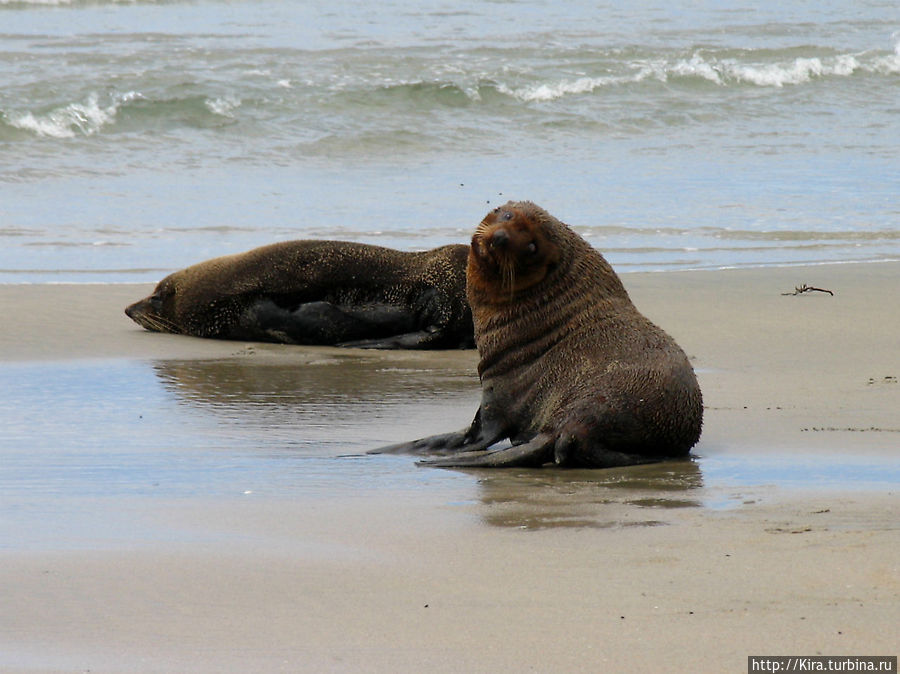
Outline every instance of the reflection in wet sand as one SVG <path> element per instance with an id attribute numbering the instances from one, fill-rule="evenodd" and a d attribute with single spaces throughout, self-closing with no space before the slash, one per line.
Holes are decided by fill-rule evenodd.
<path id="1" fill-rule="evenodd" d="M 469 475 L 472 482 L 452 481 L 471 493 L 450 496 L 468 508 L 477 503 L 477 517 L 492 526 L 524 528 L 645 526 L 659 524 L 659 509 L 700 506 L 702 479 L 696 462 L 685 460 L 607 470 L 556 470 L 440 471 L 415 467 L 412 457 L 346 457 L 347 452 L 360 454 L 378 444 L 378 439 L 413 437 L 467 424 L 481 395 L 471 358 L 454 354 L 444 358 L 419 358 L 416 354 L 390 355 L 315 349 L 294 351 L 290 359 L 235 358 L 209 361 L 188 360 L 158 361 L 152 366 L 159 381 L 191 415 L 216 419 L 225 434 L 246 436 L 245 442 L 259 441 L 259 449 L 270 455 L 274 449 L 281 459 L 330 458 L 327 469 L 334 494 L 359 482 L 360 472 L 369 472 L 378 483 L 422 487 L 421 474 L 433 472 L 432 478 Z M 305 461 L 302 468 L 283 465 L 282 471 L 311 470 Z M 392 480 L 385 471 L 399 472 Z M 459 421 L 448 419 L 458 413 Z"/>
<path id="2" fill-rule="evenodd" d="M 658 511 L 654 514 L 654 510 L 702 506 L 702 501 L 697 491 L 704 487 L 699 465 L 694 460 L 686 459 L 653 464 L 601 470 L 534 469 L 478 471 L 481 510 L 480 515 L 485 522 L 494 526 L 533 529 L 566 527 L 609 528 L 631 526 L 652 526 L 664 524 Z"/>
<path id="3" fill-rule="evenodd" d="M 262 432 L 260 445 L 280 444 L 318 456 L 363 451 L 403 436 L 419 433 L 423 427 L 440 429 L 446 424 L 448 403 L 459 408 L 458 426 L 467 423 L 476 407 L 480 391 L 471 356 L 453 353 L 439 359 L 418 354 L 376 355 L 332 349 L 292 349 L 289 357 L 159 361 L 153 364 L 155 374 L 167 390 L 196 415 L 213 416 L 222 424 L 239 432 Z"/>
<path id="4" fill-rule="evenodd" d="M 473 370 L 464 366 L 469 363 L 455 359 L 442 368 L 432 360 L 426 365 L 403 360 L 339 354 L 326 351 L 319 355 L 307 354 L 305 358 L 270 360 L 245 359 L 160 361 L 154 364 L 155 371 L 168 387 L 192 402 L 214 406 L 231 406 L 236 404 L 290 406 L 313 404 L 323 406 L 335 403 L 370 403 L 374 401 L 403 401 L 439 393 L 469 391 L 479 386 Z"/>
<path id="5" fill-rule="evenodd" d="M 242 472 L 253 475 L 254 488 L 301 494 L 311 490 L 336 497 L 366 489 L 403 492 L 448 489 L 446 500 L 491 526 L 531 529 L 562 527 L 606 528 L 661 525 L 678 517 L 676 511 L 683 508 L 729 509 L 774 498 L 779 490 L 816 489 L 883 489 L 898 484 L 898 464 L 892 456 L 862 456 L 852 452 L 787 455 L 766 452 L 714 451 L 687 460 L 603 470 L 526 469 L 447 471 L 415 467 L 414 457 L 366 457 L 365 451 L 384 444 L 464 427 L 469 423 L 481 397 L 473 353 L 391 354 L 316 348 L 266 351 L 258 346 L 256 352 L 218 360 L 166 360 L 153 363 L 154 374 L 166 393 L 154 415 L 161 419 L 174 402 L 178 421 L 169 429 L 183 448 L 214 449 L 218 457 L 230 453 Z M 154 438 L 164 437 L 158 428 Z"/>

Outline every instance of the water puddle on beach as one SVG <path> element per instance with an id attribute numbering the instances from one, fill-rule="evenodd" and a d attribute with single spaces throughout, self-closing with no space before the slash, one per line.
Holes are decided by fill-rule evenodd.
<path id="1" fill-rule="evenodd" d="M 789 493 L 870 490 L 890 491 L 900 486 L 900 462 L 891 457 L 845 454 L 704 452 L 689 460 L 607 470 L 440 470 L 417 467 L 412 456 L 366 456 L 366 450 L 388 443 L 466 426 L 481 397 L 469 358 L 453 357 L 446 361 L 422 356 L 337 355 L 330 353 L 298 364 L 284 359 L 165 360 L 161 361 L 111 360 L 0 364 L 0 425 L 5 430 L 0 446 L 0 539 L 9 547 L 37 545 L 93 546 L 166 535 L 135 515 L 155 499 L 348 499 L 383 498 L 395 495 L 433 505 L 492 526 L 537 529 L 561 527 L 607 528 L 664 525 L 670 514 L 682 508 L 730 509 Z"/>

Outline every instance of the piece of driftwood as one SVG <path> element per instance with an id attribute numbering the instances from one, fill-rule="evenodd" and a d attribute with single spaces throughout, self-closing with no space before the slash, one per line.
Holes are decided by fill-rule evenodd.
<path id="1" fill-rule="evenodd" d="M 835 294 L 831 290 L 815 287 L 810 286 L 803 284 L 794 288 L 794 292 L 790 292 L 782 293 L 783 296 L 788 296 L 799 295 L 804 293 L 813 292 L 819 292 L 826 293 L 832 296 Z"/>

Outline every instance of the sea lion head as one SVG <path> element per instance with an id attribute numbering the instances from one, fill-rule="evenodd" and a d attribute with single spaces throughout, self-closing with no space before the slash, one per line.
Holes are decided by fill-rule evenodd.
<path id="1" fill-rule="evenodd" d="M 179 291 L 178 272 L 168 276 L 158 283 L 151 295 L 126 307 L 125 312 L 127 316 L 144 328 L 151 331 L 178 334 L 183 333 L 177 320 L 172 320 L 178 315 L 177 308 Z"/>
<path id="2" fill-rule="evenodd" d="M 483 291 L 498 301 L 504 297 L 510 299 L 517 293 L 539 284 L 555 269 L 560 260 L 560 247 L 548 220 L 551 216 L 531 202 L 509 202 L 488 213 L 477 227 L 472 239 L 468 262 L 468 280 L 470 287 Z"/>

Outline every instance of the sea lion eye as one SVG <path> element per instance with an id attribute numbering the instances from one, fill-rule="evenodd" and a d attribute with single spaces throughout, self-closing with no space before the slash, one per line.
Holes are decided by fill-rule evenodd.
<path id="1" fill-rule="evenodd" d="M 510 211 L 504 211 L 502 215 L 503 220 L 508 221 L 512 220 L 514 214 Z"/>
<path id="2" fill-rule="evenodd" d="M 527 252 L 529 255 L 533 255 L 537 253 L 537 248 L 536 243 L 532 241 L 528 244 L 526 248 Z"/>

